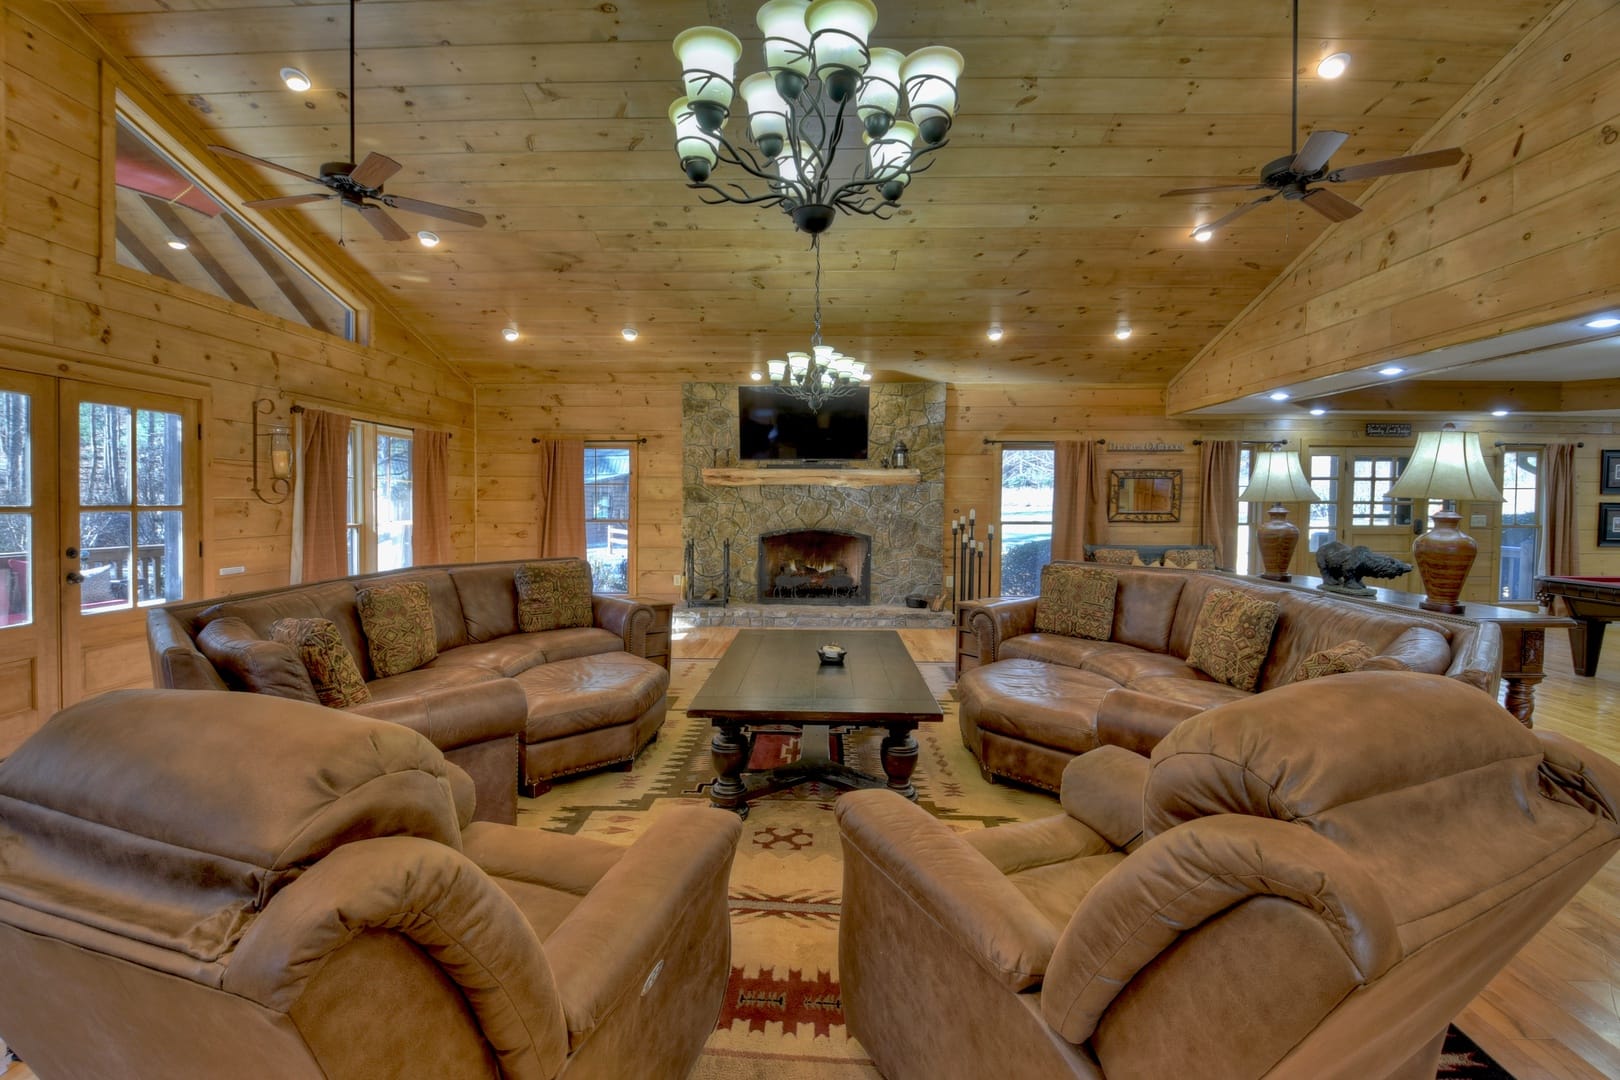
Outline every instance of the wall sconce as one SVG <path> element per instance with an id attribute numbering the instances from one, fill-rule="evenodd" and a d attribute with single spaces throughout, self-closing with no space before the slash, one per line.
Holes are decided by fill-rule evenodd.
<path id="1" fill-rule="evenodd" d="M 272 505 L 283 503 L 289 497 L 292 484 L 293 456 L 291 436 L 287 427 L 273 424 L 261 432 L 259 419 L 261 415 L 273 415 L 275 406 L 270 398 L 261 398 L 254 402 L 252 418 L 252 493 L 262 501 Z M 268 441 L 269 489 L 281 498 L 268 498 L 261 489 L 260 464 L 260 439 Z"/>

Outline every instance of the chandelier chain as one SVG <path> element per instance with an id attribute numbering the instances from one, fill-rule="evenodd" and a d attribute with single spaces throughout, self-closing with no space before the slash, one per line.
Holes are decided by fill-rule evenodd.
<path id="1" fill-rule="evenodd" d="M 819 236 L 812 239 L 812 247 L 815 253 L 814 295 L 815 299 L 812 344 L 814 346 L 822 344 L 821 330 L 822 326 L 821 287 L 822 268 L 819 241 Z"/>

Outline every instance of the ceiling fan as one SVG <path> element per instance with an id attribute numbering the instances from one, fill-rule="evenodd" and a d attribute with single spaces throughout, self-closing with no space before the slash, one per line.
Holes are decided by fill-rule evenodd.
<path id="1" fill-rule="evenodd" d="M 244 206 L 259 209 L 283 208 L 338 198 L 345 205 L 354 208 L 383 238 L 396 241 L 408 239 L 411 235 L 386 212 L 385 207 L 412 212 L 476 227 L 483 227 L 487 220 L 479 213 L 383 192 L 383 184 L 404 166 L 383 154 L 371 152 L 357 165 L 352 161 L 355 157 L 355 69 L 354 0 L 349 0 L 349 108 L 350 160 L 324 163 L 318 176 L 311 176 L 286 166 L 220 145 L 208 145 L 209 150 L 281 172 L 330 189 L 328 193 L 284 196 L 243 202 Z"/>
<path id="2" fill-rule="evenodd" d="M 1290 153 L 1261 167 L 1258 183 L 1177 189 L 1165 192 L 1162 197 L 1230 191 L 1267 190 L 1273 192 L 1241 206 L 1217 220 L 1197 227 L 1192 235 L 1198 239 L 1222 227 L 1255 208 L 1280 197 L 1286 201 L 1299 201 L 1333 222 L 1343 221 L 1362 212 L 1360 207 L 1329 189 L 1310 185 L 1356 181 L 1387 175 L 1439 168 L 1457 163 L 1464 156 L 1462 149 L 1456 147 L 1331 169 L 1330 158 L 1350 137 L 1347 133 L 1330 130 L 1312 131 L 1302 148 L 1298 144 L 1299 0 L 1293 0 L 1293 60 Z"/>

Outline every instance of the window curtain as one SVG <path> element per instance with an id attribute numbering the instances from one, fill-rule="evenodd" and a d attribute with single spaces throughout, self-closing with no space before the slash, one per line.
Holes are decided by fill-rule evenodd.
<path id="1" fill-rule="evenodd" d="M 452 562 L 454 558 L 451 540 L 448 486 L 449 432 L 416 430 L 412 435 L 412 565 L 432 565 Z"/>
<path id="2" fill-rule="evenodd" d="M 351 420 L 349 416 L 307 408 L 302 415 L 300 450 L 300 526 L 296 534 L 299 544 L 294 570 L 295 580 L 301 582 L 321 581 L 346 576 L 348 572 L 347 539 L 347 459 Z"/>
<path id="3" fill-rule="evenodd" d="M 584 443 L 582 439 L 539 439 L 539 463 L 536 501 L 538 517 L 537 523 L 538 553 L 541 557 L 570 556 L 585 557 L 586 541 L 584 496 Z"/>
<path id="4" fill-rule="evenodd" d="M 1229 570 L 1234 566 L 1237 542 L 1238 476 L 1238 446 L 1235 440 L 1213 440 L 1205 439 L 1200 447 L 1201 487 L 1202 493 L 1199 528 L 1200 544 L 1214 546 L 1216 566 Z"/>
<path id="5" fill-rule="evenodd" d="M 1106 532 L 1106 492 L 1100 477 L 1095 443 L 1089 440 L 1062 440 L 1054 443 L 1054 489 L 1052 559 L 1080 561 L 1085 558 L 1085 544 L 1101 542 Z"/>
<path id="6" fill-rule="evenodd" d="M 1576 532 L 1576 449 L 1574 444 L 1550 444 L 1545 451 L 1545 567 L 1547 575 L 1562 576 L 1578 574 L 1578 542 Z"/>

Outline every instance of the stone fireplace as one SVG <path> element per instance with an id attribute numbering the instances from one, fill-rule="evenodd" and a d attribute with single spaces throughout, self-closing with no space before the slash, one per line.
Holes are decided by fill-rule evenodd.
<path id="1" fill-rule="evenodd" d="M 870 602 L 871 538 L 863 534 L 817 529 L 779 530 L 759 536 L 757 594 L 760 602 L 816 604 L 866 604 Z"/>

